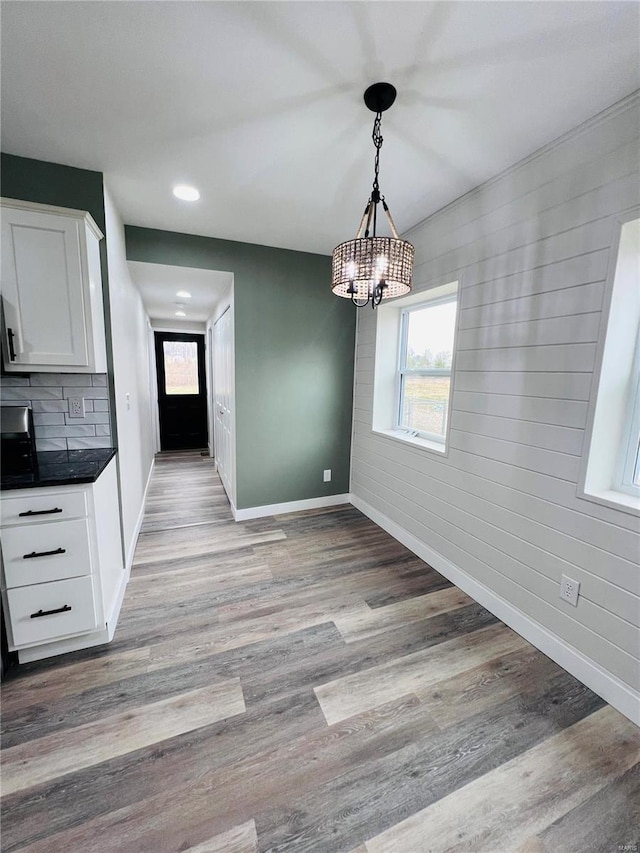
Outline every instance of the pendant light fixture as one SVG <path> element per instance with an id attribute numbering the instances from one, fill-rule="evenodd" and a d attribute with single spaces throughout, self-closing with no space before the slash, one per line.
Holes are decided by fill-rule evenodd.
<path id="1" fill-rule="evenodd" d="M 414 248 L 410 242 L 400 239 L 388 207 L 379 187 L 379 158 L 383 140 L 381 133 L 382 113 L 391 107 L 396 97 L 396 88 L 389 83 L 381 82 L 370 86 L 364 93 L 365 104 L 375 115 L 372 138 L 375 149 L 374 174 L 373 187 L 355 238 L 339 244 L 333 251 L 332 264 L 332 290 L 336 295 L 350 299 L 358 308 L 370 304 L 375 309 L 382 300 L 404 295 L 411 291 L 414 256 Z M 378 206 L 381 202 L 393 237 L 381 237 L 376 234 Z"/>

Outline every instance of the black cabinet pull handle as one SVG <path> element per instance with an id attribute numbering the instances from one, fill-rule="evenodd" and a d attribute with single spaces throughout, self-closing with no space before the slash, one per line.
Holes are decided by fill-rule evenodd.
<path id="1" fill-rule="evenodd" d="M 7 332 L 8 342 L 9 356 L 11 361 L 14 361 L 16 359 L 16 355 L 13 340 L 14 342 L 15 335 L 12 329 L 8 327 Z"/>
<path id="2" fill-rule="evenodd" d="M 36 552 L 34 551 L 28 554 L 23 555 L 23 559 L 28 559 L 66 553 L 66 549 L 59 547 L 58 549 L 42 552 Z"/>
<path id="3" fill-rule="evenodd" d="M 30 618 L 37 618 L 45 616 L 50 615 L 71 611 L 72 609 L 70 605 L 65 605 L 60 608 L 45 611 L 41 609 L 37 612 L 30 615 Z"/>
<path id="4" fill-rule="evenodd" d="M 58 507 L 49 510 L 35 511 L 31 510 L 19 513 L 18 517 L 36 516 L 41 515 L 52 514 L 57 513 L 61 513 L 64 511 L 60 508 L 56 508 Z"/>

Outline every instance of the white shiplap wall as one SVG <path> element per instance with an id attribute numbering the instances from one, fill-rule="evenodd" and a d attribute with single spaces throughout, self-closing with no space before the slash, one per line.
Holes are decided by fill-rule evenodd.
<path id="1" fill-rule="evenodd" d="M 376 314 L 360 310 L 358 324 L 351 493 L 355 504 L 413 548 L 500 616 L 628 714 L 640 688 L 639 656 L 640 588 L 638 519 L 630 514 L 576 497 L 598 339 L 604 332 L 601 315 L 618 214 L 640 205 L 638 93 L 429 218 L 405 235 L 416 246 L 415 292 L 457 278 L 461 286 L 449 453 L 445 458 L 371 432 L 376 332 Z M 581 583 L 579 606 L 573 609 L 557 597 L 562 573 Z"/>

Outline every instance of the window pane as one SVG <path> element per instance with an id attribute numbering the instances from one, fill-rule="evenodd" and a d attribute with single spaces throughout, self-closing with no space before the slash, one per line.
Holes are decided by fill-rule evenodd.
<path id="1" fill-rule="evenodd" d="M 426 432 L 445 438 L 448 403 L 450 387 L 450 376 L 437 377 L 429 376 L 410 375 L 403 377 L 403 386 L 401 420 L 400 426 L 404 428 Z"/>
<path id="2" fill-rule="evenodd" d="M 185 395 L 195 395 L 199 393 L 197 346 L 196 341 L 163 341 L 163 347 L 165 378 L 165 394 L 170 395 L 180 394 Z"/>
<path id="3" fill-rule="evenodd" d="M 456 301 L 451 301 L 446 303 L 412 311 L 408 314 L 407 331 L 406 368 L 410 369 L 431 368 L 450 368 L 452 361 L 456 307 Z"/>

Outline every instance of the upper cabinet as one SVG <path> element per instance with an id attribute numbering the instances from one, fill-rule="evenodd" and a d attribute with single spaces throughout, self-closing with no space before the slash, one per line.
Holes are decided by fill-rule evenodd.
<path id="1" fill-rule="evenodd" d="M 1 280 L 3 314 L 2 345 L 5 372 L 44 372 L 103 373 L 107 371 L 99 244 L 103 236 L 91 216 L 85 212 L 8 199 L 0 199 L 1 239 L 2 243 Z"/>

